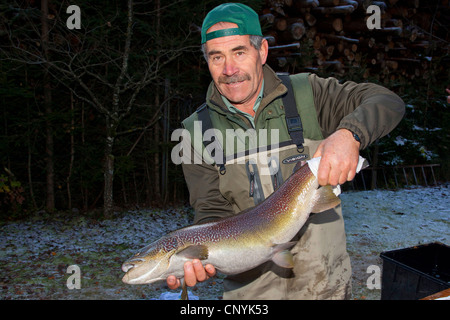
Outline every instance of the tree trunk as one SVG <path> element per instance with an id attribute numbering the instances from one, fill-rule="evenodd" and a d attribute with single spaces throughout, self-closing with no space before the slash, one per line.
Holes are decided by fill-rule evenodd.
<path id="1" fill-rule="evenodd" d="M 71 107 L 71 117 L 70 138 L 70 160 L 68 174 L 66 181 L 67 190 L 68 202 L 68 208 L 71 213 L 72 209 L 72 203 L 71 184 L 71 180 L 73 171 L 75 156 L 75 148 L 74 131 L 75 127 L 74 110 L 74 99 L 73 92 L 71 92 L 70 97 L 71 97 L 70 101 Z"/>
<path id="2" fill-rule="evenodd" d="M 161 187 L 163 204 L 166 205 L 168 198 L 168 169 L 169 155 L 170 153 L 168 147 L 169 140 L 170 108 L 170 102 L 168 101 L 169 97 L 170 85 L 170 79 L 166 78 L 165 81 L 164 102 L 164 116 L 163 139 L 162 176 L 162 180 Z"/>
<path id="3" fill-rule="evenodd" d="M 27 137 L 28 154 L 27 165 L 28 180 L 30 196 L 33 205 L 33 209 L 37 209 L 38 208 L 35 197 L 34 192 L 32 174 L 32 147 L 35 143 L 31 141 L 33 136 L 36 140 L 35 135 L 32 135 L 30 127 L 28 128 Z M 30 103 L 28 98 L 27 100 L 27 113 L 26 111 L 27 119 L 27 123 L 30 123 L 30 114 L 31 116 Z M 26 68 L 25 71 L 25 81 L 28 87 L 29 83 L 28 76 L 28 72 Z M 6 122 L 6 118 L 5 116 L 5 120 Z M 7 128 L 7 126 L 4 127 Z M 4 135 L 7 136 L 7 134 Z"/>
<path id="4" fill-rule="evenodd" d="M 162 197 L 161 192 L 160 181 L 161 183 L 160 170 L 161 166 L 160 159 L 160 154 L 159 147 L 161 139 L 160 136 L 160 126 L 157 122 L 154 129 L 154 137 L 155 137 L 154 141 L 156 144 L 157 151 L 154 155 L 154 165 L 152 169 L 154 178 L 153 185 L 150 187 L 154 189 L 152 193 L 155 199 L 159 201 Z M 160 0 L 156 0 L 156 4 L 155 4 L 157 12 L 156 17 L 156 25 L 155 27 L 157 40 L 160 36 L 161 16 L 161 5 Z M 155 105 L 158 109 L 160 106 L 160 96 L 159 98 L 160 91 L 160 86 L 156 83 L 155 94 Z M 158 50 L 161 50 L 160 45 L 158 42 Z M 159 60 L 159 53 L 156 59 Z"/>
<path id="5" fill-rule="evenodd" d="M 106 130 L 104 160 L 104 213 L 105 217 L 111 217 L 113 213 L 114 203 L 113 181 L 114 179 L 114 159 L 113 150 L 118 127 L 120 122 L 120 97 L 124 79 L 125 79 L 128 71 L 128 67 L 131 43 L 132 36 L 133 16 L 133 0 L 128 0 L 127 30 L 126 34 L 124 51 L 122 61 L 121 71 L 114 87 L 111 112 L 106 112 L 106 122 L 105 120 Z"/>
<path id="6" fill-rule="evenodd" d="M 50 212 L 54 212 L 55 206 L 54 179 L 54 162 L 53 164 L 54 151 L 53 130 L 50 118 L 52 114 L 52 96 L 50 80 L 48 69 L 48 64 L 44 64 L 43 86 L 44 92 L 44 107 L 46 119 L 45 123 L 46 127 L 46 143 L 45 150 L 46 154 L 45 158 L 46 166 L 46 210 Z M 43 52 L 45 59 L 49 62 L 49 52 L 48 48 L 49 34 L 49 29 L 47 17 L 48 17 L 48 0 L 41 0 L 41 40 Z"/>
<path id="7" fill-rule="evenodd" d="M 114 167 L 114 161 L 113 148 L 116 135 L 116 126 L 108 116 L 106 116 L 106 134 L 104 156 L 104 215 L 107 218 L 112 216 L 114 208 L 113 193 Z"/>

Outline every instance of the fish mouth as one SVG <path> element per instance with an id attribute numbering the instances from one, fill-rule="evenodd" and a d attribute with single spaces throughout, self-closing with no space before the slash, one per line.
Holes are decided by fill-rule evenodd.
<path id="1" fill-rule="evenodd" d="M 164 280 L 166 278 L 160 277 L 152 279 L 148 279 L 146 273 L 140 274 L 138 269 L 136 272 L 134 270 L 137 266 L 131 263 L 125 263 L 122 265 L 122 269 L 125 273 L 123 277 L 122 278 L 122 282 L 124 283 L 133 285 L 138 284 L 150 284 L 156 282 L 160 280 Z M 137 272 L 139 273 L 137 274 L 135 273 Z"/>
<path id="2" fill-rule="evenodd" d="M 138 284 L 140 283 L 136 283 L 136 279 L 132 277 L 131 278 L 129 273 L 126 273 L 122 278 L 122 282 L 128 284 Z"/>
<path id="3" fill-rule="evenodd" d="M 135 267 L 135 265 L 130 263 L 124 263 L 122 266 L 122 271 L 126 273 L 131 269 Z"/>
<path id="4" fill-rule="evenodd" d="M 125 272 L 125 273 L 122 279 L 122 282 L 129 284 L 134 284 L 134 283 L 136 279 L 132 276 L 131 277 L 131 273 L 135 273 L 133 271 L 133 269 L 137 268 L 137 265 L 131 261 L 128 261 L 122 264 L 122 271 Z"/>
<path id="5" fill-rule="evenodd" d="M 125 272 L 125 273 L 134 268 L 140 263 L 145 261 L 144 259 L 140 258 L 136 258 L 125 262 L 122 264 L 122 271 Z"/>

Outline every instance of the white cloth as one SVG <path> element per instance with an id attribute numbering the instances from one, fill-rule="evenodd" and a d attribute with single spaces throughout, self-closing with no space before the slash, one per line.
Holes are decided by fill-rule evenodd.
<path id="1" fill-rule="evenodd" d="M 307 163 L 312 173 L 317 177 L 319 165 L 320 163 L 321 157 L 317 157 L 315 158 L 311 158 L 313 159 L 307 161 Z M 359 159 L 356 171 L 356 173 L 359 173 L 362 169 L 367 167 L 368 163 L 366 159 L 360 156 L 359 155 Z M 341 192 L 340 186 L 338 185 L 333 188 L 333 192 L 338 196 Z"/>

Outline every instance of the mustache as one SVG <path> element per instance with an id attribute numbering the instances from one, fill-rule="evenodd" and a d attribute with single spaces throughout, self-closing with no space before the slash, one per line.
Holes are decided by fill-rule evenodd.
<path id="1" fill-rule="evenodd" d="M 240 82 L 247 80 L 251 80 L 251 78 L 249 74 L 238 74 L 236 75 L 228 76 L 224 75 L 220 76 L 218 80 L 219 83 L 229 84 L 233 83 Z"/>

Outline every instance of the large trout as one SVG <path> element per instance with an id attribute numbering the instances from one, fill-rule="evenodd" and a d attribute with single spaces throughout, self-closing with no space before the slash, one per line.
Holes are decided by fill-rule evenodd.
<path id="1" fill-rule="evenodd" d="M 190 226 L 172 232 L 143 248 L 131 258 L 122 264 L 122 270 L 126 273 L 123 278 L 123 282 L 130 284 L 146 284 L 166 279 L 170 274 L 180 278 L 184 276 L 183 265 L 186 261 L 196 258 L 201 260 L 203 264 L 211 263 L 219 271 L 228 275 L 242 273 L 270 260 L 283 268 L 293 268 L 293 259 L 289 249 L 296 243 L 291 241 L 305 223 L 311 213 L 321 212 L 334 207 L 340 204 L 340 200 L 335 194 L 330 186 L 320 187 L 316 176 L 318 163 L 321 158 L 315 158 L 299 168 L 273 193 L 264 201 L 258 205 L 231 217 L 214 222 Z M 357 172 L 361 169 L 364 159 L 361 157 Z"/>

